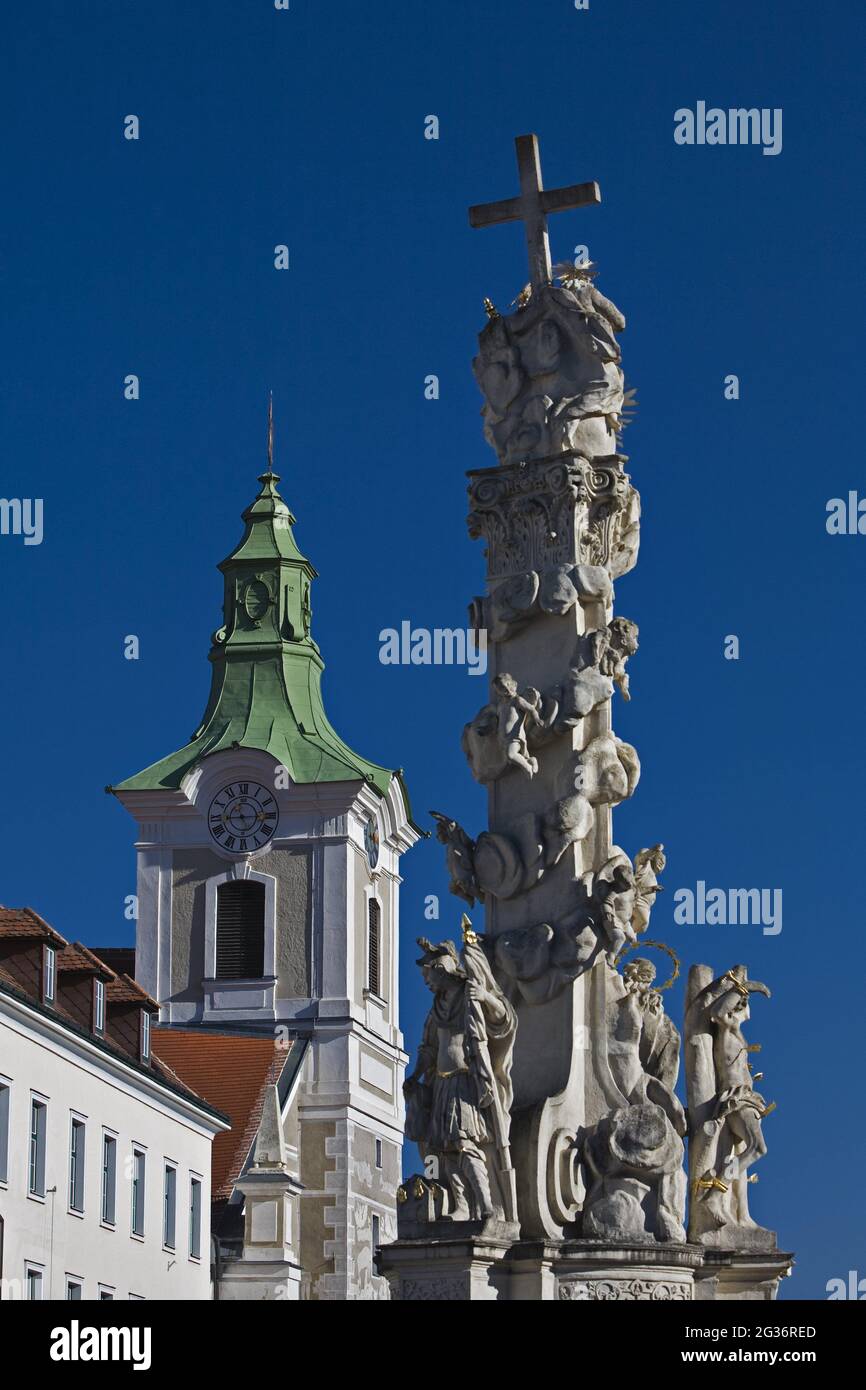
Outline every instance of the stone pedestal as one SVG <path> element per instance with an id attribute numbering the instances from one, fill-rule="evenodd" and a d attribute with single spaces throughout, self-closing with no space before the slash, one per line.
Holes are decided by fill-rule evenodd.
<path id="1" fill-rule="evenodd" d="M 500 1301 L 509 1298 L 511 1270 L 508 1261 L 510 1247 L 507 1242 L 473 1236 L 468 1238 L 425 1240 L 399 1240 L 381 1249 L 378 1259 L 379 1271 L 388 1277 L 392 1300 L 403 1301 Z"/>
<path id="2" fill-rule="evenodd" d="M 625 1242 L 568 1241 L 560 1243 L 517 1241 L 510 1245 L 478 1237 L 468 1239 L 424 1241 L 400 1240 L 381 1251 L 380 1268 L 388 1276 L 394 1300 L 501 1301 L 687 1301 L 697 1296 L 696 1272 L 701 1269 L 702 1251 L 693 1245 L 641 1245 Z"/>
<path id="3" fill-rule="evenodd" d="M 694 1296 L 696 1300 L 747 1300 L 770 1301 L 775 1300 L 781 1280 L 791 1275 L 794 1261 L 792 1254 L 775 1250 L 766 1252 L 705 1250 L 701 1270 L 696 1279 Z"/>
<path id="4" fill-rule="evenodd" d="M 222 1266 L 219 1290 L 219 1301 L 299 1301 L 301 1297 L 302 1270 L 299 1265 L 286 1261 L 259 1261 L 253 1262 L 242 1259 L 229 1261 Z"/>
<path id="5" fill-rule="evenodd" d="M 551 1263 L 555 1282 L 555 1298 L 559 1301 L 650 1301 L 691 1300 L 694 1296 L 695 1271 L 701 1263 L 701 1251 L 692 1245 L 668 1243 L 651 1246 L 626 1242 L 573 1241 L 564 1243 Z"/>

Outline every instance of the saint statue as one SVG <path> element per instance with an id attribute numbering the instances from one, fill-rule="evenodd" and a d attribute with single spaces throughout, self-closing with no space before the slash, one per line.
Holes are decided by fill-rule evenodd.
<path id="1" fill-rule="evenodd" d="M 431 1154 L 436 1160 L 437 1174 L 452 1196 L 451 1220 L 477 1220 L 489 1229 L 516 1220 L 515 1180 L 510 1155 L 511 1060 L 517 1023 L 515 1012 L 497 984 L 467 917 L 463 916 L 464 944 L 461 958 L 451 940 L 435 945 L 425 938 L 417 939 L 424 953 L 417 963 L 435 1000 L 426 1021 L 415 1070 L 403 1085 L 407 1104 L 406 1134 L 417 1142 L 429 1174 Z"/>

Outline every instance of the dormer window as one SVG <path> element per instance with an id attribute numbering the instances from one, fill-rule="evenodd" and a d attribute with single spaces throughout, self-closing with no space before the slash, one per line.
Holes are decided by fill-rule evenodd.
<path id="1" fill-rule="evenodd" d="M 146 1062 L 150 1060 L 151 1037 L 151 1015 L 145 1010 L 141 1010 L 141 1061 Z"/>
<path id="2" fill-rule="evenodd" d="M 56 952 L 54 948 L 46 945 L 44 949 L 43 960 L 43 1002 L 48 1003 L 54 1003 L 56 990 Z"/>
<path id="3" fill-rule="evenodd" d="M 93 1026 L 95 1032 L 102 1035 L 105 1029 L 105 983 L 99 979 L 94 979 Z"/>

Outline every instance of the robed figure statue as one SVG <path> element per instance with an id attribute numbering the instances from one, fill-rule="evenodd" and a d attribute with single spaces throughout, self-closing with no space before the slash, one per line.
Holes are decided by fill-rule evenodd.
<path id="1" fill-rule="evenodd" d="M 489 1226 L 499 1221 L 517 1221 L 514 1172 L 510 1156 L 511 1060 L 517 1024 L 516 1013 L 500 989 L 468 919 L 463 916 L 464 942 L 461 958 L 451 940 L 435 945 L 424 937 L 417 940 L 424 953 L 417 963 L 435 1000 L 425 1023 L 415 1071 L 405 1082 L 407 1137 L 417 1142 L 428 1174 L 438 1178 L 452 1196 L 449 1217 L 454 1221 L 477 1220 Z"/>

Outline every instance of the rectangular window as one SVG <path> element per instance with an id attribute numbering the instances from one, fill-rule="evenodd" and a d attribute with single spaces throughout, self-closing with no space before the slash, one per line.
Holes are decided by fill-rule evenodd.
<path id="1" fill-rule="evenodd" d="M 262 978 L 264 972 L 265 884 L 251 880 L 233 880 L 217 885 L 216 957 L 215 977 L 223 979 Z"/>
<path id="2" fill-rule="evenodd" d="M 11 1089 L 5 1082 L 0 1082 L 0 1183 L 5 1184 L 8 1180 L 8 1159 Z"/>
<path id="3" fill-rule="evenodd" d="M 29 1154 L 29 1169 L 28 1188 L 31 1195 L 44 1197 L 45 1193 L 46 1128 L 47 1116 L 47 1104 L 32 1097 L 31 1108 Z"/>
<path id="4" fill-rule="evenodd" d="M 102 1160 L 101 1205 L 101 1222 L 114 1226 L 115 1222 L 116 1176 L 116 1153 L 117 1145 L 115 1136 L 103 1133 Z"/>
<path id="5" fill-rule="evenodd" d="M 368 988 L 370 992 L 377 996 L 381 997 L 380 978 L 380 933 L 381 911 L 379 902 L 371 897 L 368 902 Z"/>
<path id="6" fill-rule="evenodd" d="M 151 1015 L 146 1011 L 142 1009 L 141 1016 L 141 1061 L 148 1061 L 150 1058 L 151 1036 Z"/>
<path id="7" fill-rule="evenodd" d="M 115 1289 L 109 1287 L 100 1285 L 98 1295 L 99 1301 L 113 1301 L 115 1298 Z"/>
<path id="8" fill-rule="evenodd" d="M 43 1270 L 39 1267 L 28 1264 L 25 1267 L 25 1277 L 26 1297 L 27 1301 L 41 1301 L 43 1297 Z"/>
<path id="9" fill-rule="evenodd" d="M 69 1184 L 69 1206 L 74 1212 L 84 1212 L 85 1141 L 86 1131 L 85 1122 L 73 1116 L 71 1124 Z"/>
<path id="10" fill-rule="evenodd" d="M 176 1206 L 176 1167 L 166 1162 L 164 1176 L 164 1218 L 163 1243 L 166 1249 L 175 1250 Z"/>
<path id="11" fill-rule="evenodd" d="M 98 1033 L 104 1033 L 105 1025 L 105 983 L 98 979 L 94 981 L 94 1030 Z"/>
<path id="12" fill-rule="evenodd" d="M 132 1234 L 139 1236 L 144 1236 L 145 1190 L 145 1174 L 146 1156 L 144 1150 L 133 1148 L 132 1206 Z"/>
<path id="13" fill-rule="evenodd" d="M 380 1244 L 381 1237 L 380 1233 L 381 1229 L 379 1215 L 373 1214 L 371 1222 L 371 1237 L 373 1250 L 376 1250 Z"/>
<path id="14" fill-rule="evenodd" d="M 375 1143 L 375 1165 L 377 1169 L 382 1169 L 383 1165 L 383 1144 L 381 1138 L 376 1138 Z"/>
<path id="15" fill-rule="evenodd" d="M 53 1002 L 55 998 L 56 980 L 56 952 L 53 947 L 44 946 L 44 955 L 43 1000 L 47 1003 Z"/>
<path id="16" fill-rule="evenodd" d="M 201 1181 L 193 1177 L 190 1182 L 189 1235 L 189 1253 L 192 1258 L 200 1259 L 201 1250 Z"/>
<path id="17" fill-rule="evenodd" d="M 79 1301 L 83 1299 L 83 1284 L 81 1279 L 77 1277 L 67 1275 L 66 1284 L 66 1301 Z"/>

